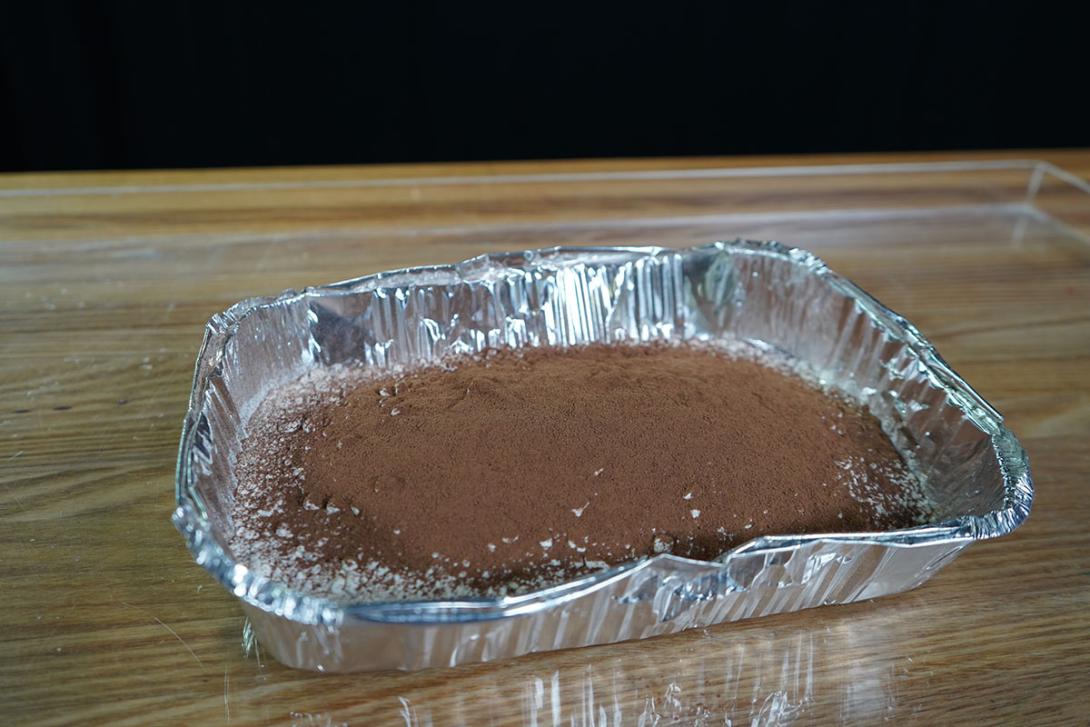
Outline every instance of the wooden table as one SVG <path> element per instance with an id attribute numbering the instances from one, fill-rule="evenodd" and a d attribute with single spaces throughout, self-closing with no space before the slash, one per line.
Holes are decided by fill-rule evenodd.
<path id="1" fill-rule="evenodd" d="M 908 177 L 857 167 L 848 175 L 791 171 L 673 174 L 669 170 L 1043 157 L 1084 179 L 1090 176 L 1090 151 L 807 158 L 709 159 L 0 176 L 0 718 L 6 723 L 50 724 L 249 723 L 299 724 L 634 724 L 787 722 L 1087 723 L 1090 706 L 1090 297 L 1090 196 L 1045 175 L 1047 219 L 1017 201 L 1028 171 L 1004 166 L 918 170 Z M 1010 538 L 975 545 L 922 589 L 893 598 L 737 623 L 655 640 L 533 656 L 508 662 L 426 672 L 325 676 L 286 669 L 242 645 L 243 619 L 236 601 L 194 563 L 171 525 L 173 459 L 202 326 L 209 315 L 244 297 L 415 264 L 452 261 L 490 250 L 603 241 L 689 243 L 742 234 L 775 234 L 808 246 L 922 328 L 954 366 L 1005 414 L 1031 454 L 1038 498 L 1029 521 Z"/>

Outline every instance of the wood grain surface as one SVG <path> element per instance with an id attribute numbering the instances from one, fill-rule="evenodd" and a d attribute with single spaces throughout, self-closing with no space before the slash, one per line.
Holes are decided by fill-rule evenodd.
<path id="1" fill-rule="evenodd" d="M 1082 179 L 1090 178 L 1090 151 L 568 162 L 0 176 L 0 721 L 18 724 L 294 724 L 299 725 L 901 723 L 938 724 L 1090 724 L 1090 195 L 1057 177 L 1017 163 L 921 168 L 920 162 L 1046 159 Z M 446 670 L 329 676 L 285 669 L 243 641 L 244 621 L 236 601 L 194 563 L 171 524 L 173 459 L 204 320 L 237 300 L 397 267 L 454 261 L 483 252 L 558 244 L 691 244 L 736 236 L 775 237 L 810 248 L 919 326 L 958 371 L 1003 413 L 1030 453 L 1038 496 L 1029 521 L 1011 537 L 974 545 L 926 586 L 897 597 L 731 624 L 674 636 Z M 854 164 L 841 174 L 795 166 Z M 901 165 L 895 173 L 858 166 L 880 162 Z"/>

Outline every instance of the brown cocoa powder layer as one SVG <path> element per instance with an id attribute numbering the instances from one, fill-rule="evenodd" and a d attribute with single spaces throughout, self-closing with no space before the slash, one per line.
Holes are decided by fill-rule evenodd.
<path id="1" fill-rule="evenodd" d="M 753 358 L 690 345 L 592 345 L 573 348 L 502 349 L 372 380 L 357 372 L 332 374 L 273 393 L 255 415 L 239 462 L 235 512 L 237 551 L 262 559 L 268 572 L 307 590 L 344 596 L 433 597 L 515 592 L 661 551 L 707 560 L 759 535 L 886 530 L 919 524 L 928 513 L 918 485 L 871 414 Z"/>

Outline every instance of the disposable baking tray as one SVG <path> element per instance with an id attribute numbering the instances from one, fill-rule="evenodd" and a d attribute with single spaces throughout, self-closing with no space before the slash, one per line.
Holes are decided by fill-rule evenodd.
<path id="1" fill-rule="evenodd" d="M 919 586 L 973 541 L 1008 534 L 1027 517 L 1034 494 L 1026 455 L 999 415 L 948 366 L 915 327 L 805 251 L 774 243 L 741 240 L 683 249 L 644 247 L 579 247 L 487 255 L 450 265 L 401 270 L 240 303 L 210 319 L 201 349 L 179 450 L 174 520 L 198 563 L 238 597 L 262 646 L 288 666 L 324 671 L 412 669 L 498 659 L 534 652 L 648 637 L 728 621 L 888 595 Z M 707 563 L 663 554 L 534 593 L 504 599 L 383 603 L 342 603 L 298 593 L 254 573 L 228 550 L 233 459 L 244 437 L 247 418 L 268 388 L 318 366 L 351 363 L 378 368 L 431 361 L 451 351 L 474 351 L 490 346 L 576 345 L 594 341 L 685 339 L 712 340 L 728 336 L 757 341 L 798 359 L 829 384 L 862 400 L 888 424 L 891 438 L 923 475 L 937 508 L 934 525 L 889 532 L 794 535 L 756 538 Z"/>

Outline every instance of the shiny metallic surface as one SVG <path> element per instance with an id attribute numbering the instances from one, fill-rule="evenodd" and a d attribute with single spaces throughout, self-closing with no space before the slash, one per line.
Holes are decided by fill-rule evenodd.
<path id="1" fill-rule="evenodd" d="M 773 243 L 740 241 L 681 250 L 650 248 L 568 248 L 478 257 L 456 265 L 391 272 L 235 305 L 209 322 L 197 367 L 178 457 L 175 520 L 197 562 L 239 597 L 261 645 L 287 666 L 324 671 L 415 669 L 498 659 L 534 652 L 642 638 L 734 620 L 889 595 L 921 585 L 972 541 L 1008 534 L 1027 517 L 1034 494 L 1026 454 L 997 413 L 951 370 L 913 326 L 806 252 Z M 891 532 L 762 537 L 744 544 L 708 563 L 664 554 L 538 592 L 496 600 L 343 604 L 298 593 L 254 574 L 227 550 L 233 485 L 232 461 L 245 435 L 246 420 L 269 388 L 316 367 L 349 362 L 377 368 L 422 364 L 452 352 L 474 352 L 490 346 L 576 345 L 593 341 L 712 340 L 739 337 L 790 355 L 821 381 L 864 401 L 884 422 L 893 441 L 922 476 L 936 505 L 936 524 Z"/>

